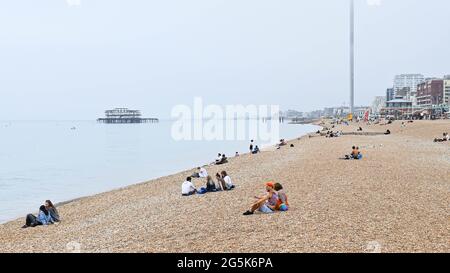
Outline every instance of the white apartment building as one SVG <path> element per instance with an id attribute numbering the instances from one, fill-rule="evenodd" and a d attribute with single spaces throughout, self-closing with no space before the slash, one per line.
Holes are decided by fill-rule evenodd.
<path id="1" fill-rule="evenodd" d="M 417 86 L 425 80 L 425 77 L 421 74 L 403 74 L 399 75 L 396 75 L 394 79 L 394 89 L 395 95 L 402 90 L 405 90 L 405 88 L 409 89 L 408 93 L 404 99 L 415 101 L 415 99 L 417 92 Z"/>

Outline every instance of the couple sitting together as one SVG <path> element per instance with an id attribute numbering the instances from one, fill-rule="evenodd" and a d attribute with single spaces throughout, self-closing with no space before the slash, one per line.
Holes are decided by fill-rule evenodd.
<path id="1" fill-rule="evenodd" d="M 60 217 L 58 212 L 56 208 L 50 200 L 46 200 L 44 205 L 43 205 L 39 208 L 39 212 L 37 217 L 32 214 L 28 214 L 26 217 L 26 224 L 21 228 L 33 227 L 41 225 L 48 225 L 53 224 L 60 221 Z"/>
<path id="2" fill-rule="evenodd" d="M 223 155 L 219 153 L 217 159 L 215 160 L 215 164 L 218 165 L 220 165 L 228 163 L 228 160 L 225 154 L 223 154 Z"/>
<path id="3" fill-rule="evenodd" d="M 206 187 L 203 187 L 198 190 L 197 189 L 192 182 L 192 177 L 187 177 L 185 182 L 183 182 L 182 187 L 182 196 L 189 196 L 195 194 L 204 194 L 208 192 L 212 192 L 223 191 L 231 190 L 235 188 L 230 176 L 228 175 L 226 171 L 222 171 L 221 174 L 217 173 L 216 176 L 218 183 L 216 184 L 211 176 L 206 174 Z"/>
<path id="4" fill-rule="evenodd" d="M 363 156 L 360 151 L 358 147 L 353 146 L 352 149 L 352 151 L 350 155 L 345 155 L 345 160 L 349 160 L 353 159 L 356 160 L 360 160 L 364 157 Z"/>
<path id="5" fill-rule="evenodd" d="M 243 215 L 253 215 L 255 211 L 259 211 L 263 213 L 272 213 L 276 211 L 288 211 L 289 207 L 288 201 L 286 193 L 284 193 L 282 185 L 280 183 L 268 182 L 266 184 L 266 192 L 267 192 L 264 196 L 258 197 L 254 196 L 257 200 L 252 206 L 250 210 L 246 211 Z"/>

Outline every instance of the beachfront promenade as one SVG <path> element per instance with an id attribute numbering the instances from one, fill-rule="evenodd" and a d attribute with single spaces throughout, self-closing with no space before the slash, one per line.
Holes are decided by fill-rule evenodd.
<path id="1" fill-rule="evenodd" d="M 417 121 L 403 128 L 400 121 L 388 126 L 353 124 L 332 129 L 353 132 L 361 125 L 365 132 L 378 132 L 390 129 L 392 134 L 388 136 L 380 135 L 357 136 L 347 135 L 337 138 L 313 137 L 292 141 L 294 148 L 284 147 L 280 150 L 266 152 L 256 155 L 243 155 L 222 166 L 207 167 L 208 173 L 213 174 L 224 169 L 230 174 L 237 187 L 234 191 L 211 193 L 202 196 L 180 197 L 180 186 L 186 176 L 192 174 L 192 170 L 144 183 L 82 199 L 66 204 L 59 208 L 63 220 L 61 224 L 45 227 L 22 229 L 24 218 L 0 226 L 0 252 L 66 252 L 74 250 L 84 252 L 372 252 L 449 252 L 449 231 L 450 143 L 433 143 L 433 139 L 450 130 L 450 121 Z M 288 212 L 263 215 L 243 216 L 254 196 L 263 193 L 265 182 L 270 180 L 282 183 L 288 196 L 291 208 Z M 353 145 L 359 146 L 365 158 L 360 161 L 347 161 L 338 159 L 350 152 Z M 203 182 L 194 179 L 196 186 L 201 186 Z"/>

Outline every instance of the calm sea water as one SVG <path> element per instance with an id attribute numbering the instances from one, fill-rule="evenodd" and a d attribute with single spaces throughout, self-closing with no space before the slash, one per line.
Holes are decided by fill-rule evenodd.
<path id="1" fill-rule="evenodd" d="M 31 212 L 35 212 L 45 199 L 50 199 L 56 203 L 121 187 L 159 177 L 212 162 L 220 151 L 232 157 L 237 150 L 242 153 L 247 152 L 249 141 L 175 141 L 171 136 L 172 121 L 165 121 L 155 124 L 109 125 L 88 121 L 42 121 L 37 122 L 15 121 L 10 122 L 4 121 L 0 123 L 0 222 L 11 220 Z M 318 129 L 311 125 L 300 125 L 280 124 L 280 138 L 292 139 Z"/>

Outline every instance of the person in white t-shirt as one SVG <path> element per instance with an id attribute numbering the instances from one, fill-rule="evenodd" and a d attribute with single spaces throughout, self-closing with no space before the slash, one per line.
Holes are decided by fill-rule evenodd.
<path id="1" fill-rule="evenodd" d="M 197 191 L 194 185 L 191 181 L 192 181 L 192 179 L 191 177 L 187 177 L 185 182 L 182 183 L 182 195 L 185 196 L 189 196 L 195 194 Z"/>
<path id="2" fill-rule="evenodd" d="M 220 163 L 222 160 L 222 154 L 220 153 L 219 152 L 218 156 L 215 161 L 215 164 Z"/>
<path id="3" fill-rule="evenodd" d="M 194 178 L 206 178 L 208 175 L 207 170 L 202 167 L 198 167 L 197 170 L 198 172 L 195 173 L 191 176 Z"/>
<path id="4" fill-rule="evenodd" d="M 207 178 L 208 174 L 206 170 L 207 169 L 205 169 L 202 167 L 200 167 L 199 170 L 199 177 L 202 178 Z"/>
<path id="5" fill-rule="evenodd" d="M 217 174 L 216 176 L 224 190 L 230 190 L 235 188 L 235 187 L 230 176 L 228 175 L 226 171 L 222 171 L 221 174 Z"/>

